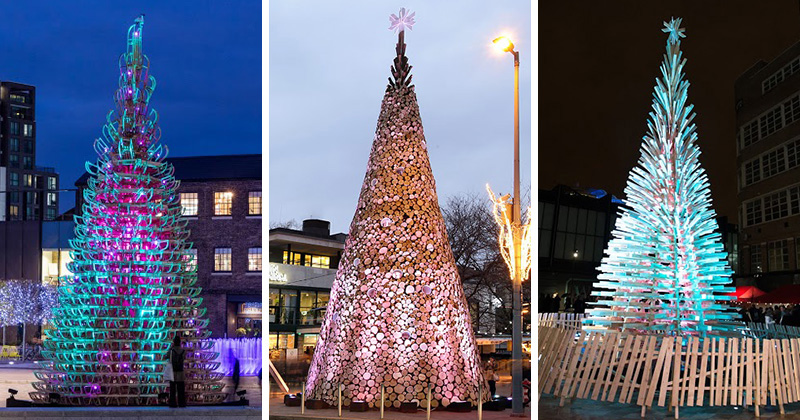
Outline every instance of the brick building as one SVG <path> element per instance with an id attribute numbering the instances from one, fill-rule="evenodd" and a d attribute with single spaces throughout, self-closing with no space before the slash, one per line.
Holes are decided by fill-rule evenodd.
<path id="1" fill-rule="evenodd" d="M 250 336 L 262 333 L 261 288 L 262 256 L 261 225 L 262 204 L 261 154 L 235 155 L 168 158 L 175 168 L 175 178 L 181 181 L 178 190 L 190 233 L 189 239 L 194 245 L 198 270 L 198 285 L 202 287 L 203 307 L 207 308 L 207 316 L 212 337 L 237 336 L 236 329 L 244 328 L 246 335 Z M 84 174 L 77 182 L 76 213 L 80 214 L 83 190 L 87 185 L 88 174 Z"/>
<path id="2" fill-rule="evenodd" d="M 759 61 L 738 78 L 735 85 L 735 98 L 737 133 L 738 204 L 740 227 L 741 273 L 738 285 L 754 284 L 767 291 L 782 285 L 800 282 L 800 126 L 797 122 L 800 118 L 800 41 L 769 62 Z"/>

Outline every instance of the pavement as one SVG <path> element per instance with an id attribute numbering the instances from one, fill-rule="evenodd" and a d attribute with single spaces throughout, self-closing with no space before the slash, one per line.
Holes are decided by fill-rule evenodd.
<path id="1" fill-rule="evenodd" d="M 545 420 L 572 420 L 641 419 L 641 407 L 634 404 L 626 404 L 602 402 L 586 399 L 576 399 L 568 400 L 563 407 L 559 407 L 559 399 L 549 395 L 542 395 L 538 405 L 538 419 Z M 752 407 L 732 406 L 705 406 L 701 407 L 679 407 L 679 418 L 687 420 L 709 420 L 714 419 L 737 420 L 756 420 L 755 414 Z M 785 406 L 785 415 L 781 416 L 777 406 L 762 406 L 760 412 L 760 419 L 800 420 L 800 403 L 793 403 Z M 674 419 L 674 412 L 669 412 L 666 407 L 654 407 L 646 412 L 645 419 L 660 420 Z"/>
<path id="2" fill-rule="evenodd" d="M 247 420 L 262 419 L 262 407 L 195 407 L 179 408 L 157 407 L 101 407 L 83 408 L 58 408 L 24 408 L 0 409 L 0 419 L 23 419 L 32 420 L 77 419 L 126 420 L 214 420 L 218 419 Z"/>
<path id="3" fill-rule="evenodd" d="M 314 410 L 306 409 L 304 414 L 300 414 L 300 407 L 288 407 L 284 405 L 283 398 L 285 394 L 279 391 L 274 391 L 275 387 L 271 387 L 268 410 L 270 420 L 303 420 L 307 419 L 320 420 L 378 420 L 380 417 L 378 408 L 365 412 L 349 412 L 347 408 L 342 408 L 342 416 L 338 417 L 338 408 Z M 438 410 L 433 409 L 431 413 L 431 420 L 478 420 L 477 410 L 467 413 L 461 413 L 449 412 L 442 409 Z M 416 414 L 406 413 L 387 409 L 384 413 L 384 420 L 406 420 L 411 419 L 426 420 L 426 410 L 420 409 Z M 509 420 L 511 413 L 510 408 L 502 411 L 483 411 L 482 418 L 486 420 Z M 497 386 L 497 394 L 502 395 L 509 395 L 511 388 L 510 376 L 501 376 Z M 525 407 L 525 414 L 523 418 L 531 419 L 531 407 Z M 290 393 L 300 392 L 299 387 L 290 386 Z"/>

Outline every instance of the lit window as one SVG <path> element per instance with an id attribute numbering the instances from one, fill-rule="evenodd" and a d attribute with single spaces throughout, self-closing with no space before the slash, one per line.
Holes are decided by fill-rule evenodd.
<path id="1" fill-rule="evenodd" d="M 9 208 L 9 215 L 11 220 L 18 220 L 19 218 L 19 206 L 15 205 L 10 205 Z"/>
<path id="2" fill-rule="evenodd" d="M 286 251 L 284 251 L 283 254 L 283 264 L 300 265 L 301 265 L 302 257 L 303 254 Z"/>
<path id="3" fill-rule="evenodd" d="M 231 215 L 232 200 L 233 194 L 232 192 L 214 192 L 214 214 L 218 216 L 225 215 Z"/>
<path id="4" fill-rule="evenodd" d="M 56 177 L 48 177 L 48 189 L 54 190 L 57 189 L 57 181 Z"/>
<path id="5" fill-rule="evenodd" d="M 197 267 L 197 249 L 185 249 L 184 259 L 186 262 L 186 272 L 192 272 L 196 271 Z"/>
<path id="6" fill-rule="evenodd" d="M 199 202 L 197 193 L 180 193 L 180 203 L 182 207 L 183 213 L 181 213 L 185 216 L 197 216 L 198 212 L 198 206 Z"/>
<path id="7" fill-rule="evenodd" d="M 23 135 L 26 137 L 32 137 L 33 135 L 33 125 L 31 124 L 23 124 Z"/>
<path id="8" fill-rule="evenodd" d="M 33 175 L 31 174 L 23 174 L 23 178 L 24 186 L 28 187 L 32 187 L 34 186 Z"/>
<path id="9" fill-rule="evenodd" d="M 330 257 L 313 255 L 314 256 L 306 256 L 311 258 L 311 266 L 318 268 L 330 268 Z M 309 265 L 308 263 L 305 265 Z"/>
<path id="10" fill-rule="evenodd" d="M 248 208 L 249 206 L 248 215 L 262 215 L 262 194 L 260 190 L 255 192 L 249 192 L 248 201 Z"/>
<path id="11" fill-rule="evenodd" d="M 262 271 L 262 247 L 256 247 L 254 248 L 249 248 L 248 253 L 248 271 L 254 272 L 258 272 Z"/>
<path id="12" fill-rule="evenodd" d="M 214 253 L 214 271 L 221 272 L 231 272 L 231 248 L 215 248 Z"/>
<path id="13" fill-rule="evenodd" d="M 9 147 L 10 147 L 10 151 L 15 152 L 19 152 L 19 139 L 17 138 L 10 138 Z"/>
<path id="14" fill-rule="evenodd" d="M 10 185 L 13 186 L 19 186 L 19 173 L 15 172 L 10 172 Z"/>
<path id="15" fill-rule="evenodd" d="M 57 199 L 56 197 L 56 193 L 49 193 L 51 192 L 47 193 L 47 205 L 50 206 L 55 206 L 56 204 Z"/>

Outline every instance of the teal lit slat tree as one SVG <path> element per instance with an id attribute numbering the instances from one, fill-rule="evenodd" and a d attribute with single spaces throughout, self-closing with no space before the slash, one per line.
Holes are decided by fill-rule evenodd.
<path id="1" fill-rule="evenodd" d="M 115 95 L 116 106 L 108 115 L 102 138 L 95 140 L 95 149 L 99 156 L 96 164 L 87 163 L 87 170 L 91 175 L 83 195 L 82 216 L 77 216 L 70 271 L 75 275 L 63 279 L 53 327 L 48 333 L 43 354 L 50 362 L 37 372 L 32 397 L 36 402 L 49 402 L 51 393 L 57 394 L 61 403 L 73 405 L 153 405 L 166 388 L 162 378 L 166 354 L 174 334 L 182 334 L 188 350 L 185 370 L 188 402 L 220 402 L 223 398 L 220 374 L 211 372 L 218 364 L 206 338 L 210 335 L 199 295 L 186 220 L 182 218 L 173 166 L 165 161 L 167 148 L 159 144 L 158 114 L 148 105 L 156 84 L 149 72 L 149 59 L 142 53 L 143 15 L 129 28 L 126 51 L 120 58 L 120 86 Z"/>
<path id="2" fill-rule="evenodd" d="M 663 30 L 668 36 L 664 60 L 661 66 L 661 77 L 657 79 L 647 133 L 643 140 L 638 166 L 632 168 L 625 191 L 627 198 L 599 269 L 601 273 L 594 293 L 599 298 L 587 321 L 596 328 L 641 333 L 677 335 L 700 335 L 719 334 L 732 328 L 733 314 L 724 302 L 732 298 L 722 294 L 734 290 L 729 286 L 731 273 L 726 258 L 711 202 L 708 179 L 700 163 L 693 106 L 687 103 L 688 81 L 684 79 L 683 69 L 686 62 L 680 50 L 681 38 L 685 37 L 680 19 L 672 19 Z"/>

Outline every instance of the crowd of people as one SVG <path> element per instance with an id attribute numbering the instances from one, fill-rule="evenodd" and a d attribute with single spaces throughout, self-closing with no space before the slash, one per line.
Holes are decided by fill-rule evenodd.
<path id="1" fill-rule="evenodd" d="M 744 322 L 753 323 L 775 324 L 800 327 L 800 304 L 790 305 L 784 305 L 766 306 L 747 303 L 742 303 L 738 312 L 740 316 L 740 320 Z"/>
<path id="2" fill-rule="evenodd" d="M 596 297 L 582 293 L 566 293 L 562 295 L 546 293 L 540 294 L 538 312 L 541 313 L 571 312 L 582 314 L 586 312 L 587 306 L 587 302 L 592 302 L 596 301 Z"/>

